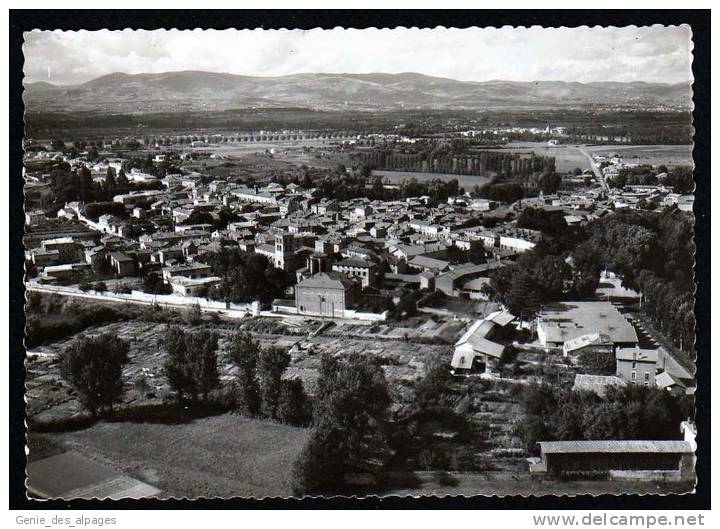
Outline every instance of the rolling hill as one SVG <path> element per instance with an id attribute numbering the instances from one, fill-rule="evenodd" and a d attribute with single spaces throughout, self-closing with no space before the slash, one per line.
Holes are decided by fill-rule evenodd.
<path id="1" fill-rule="evenodd" d="M 502 81 L 468 82 L 413 73 L 385 74 L 298 74 L 275 77 L 254 77 L 230 74 L 193 71 L 183 71 L 153 74 L 135 74 L 113 73 L 75 86 L 58 86 L 46 82 L 26 83 L 23 95 L 27 110 L 31 112 L 83 112 L 90 111 L 116 113 L 175 112 L 264 107 L 298 107 L 325 110 L 374 110 L 430 108 L 474 109 L 493 108 L 556 108 L 594 104 L 601 105 L 621 105 L 655 108 L 659 106 L 689 108 L 691 104 L 691 86 L 687 84 L 631 83 L 604 82 L 590 83 L 547 81 L 537 82 L 520 82 Z"/>

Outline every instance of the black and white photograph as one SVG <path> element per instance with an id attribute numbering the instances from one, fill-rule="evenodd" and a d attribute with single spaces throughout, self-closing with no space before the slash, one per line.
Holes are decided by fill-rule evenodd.
<path id="1" fill-rule="evenodd" d="M 23 203 L 25 420 L 27 497 L 37 500 L 367 497 L 548 497 L 693 494 L 697 485 L 697 424 L 695 189 L 699 179 L 693 155 L 693 30 L 691 25 L 418 27 L 283 29 L 34 30 L 23 32 L 23 197 Z"/>

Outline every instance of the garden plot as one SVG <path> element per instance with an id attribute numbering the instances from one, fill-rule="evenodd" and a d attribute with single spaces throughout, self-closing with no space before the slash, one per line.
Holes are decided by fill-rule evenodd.
<path id="1" fill-rule="evenodd" d="M 460 334 L 465 324 L 464 322 L 451 320 L 447 321 L 436 321 L 429 318 L 415 322 L 414 326 L 406 325 L 402 326 L 389 324 L 360 325 L 344 323 L 340 323 L 322 332 L 327 336 L 348 336 L 395 340 L 430 340 L 439 339 L 452 344 Z"/>
<path id="2" fill-rule="evenodd" d="M 243 322 L 242 328 L 251 332 L 263 347 L 281 347 L 291 352 L 291 363 L 285 377 L 300 377 L 310 394 L 314 388 L 322 352 L 334 355 L 356 353 L 375 356 L 380 359 L 390 383 L 421 378 L 424 373 L 424 360 L 428 354 L 448 351 L 447 346 L 421 345 L 400 340 L 374 340 L 366 338 L 323 336 L 307 337 L 317 326 L 317 322 L 303 323 L 288 332 L 286 327 L 269 318 L 259 318 Z M 136 404 L 158 402 L 173 395 L 163 371 L 164 355 L 162 341 L 169 328 L 168 324 L 137 321 L 125 321 L 91 328 L 75 336 L 86 336 L 108 332 L 128 341 L 130 361 L 123 371 L 126 389 L 120 407 Z M 77 415 L 81 410 L 77 397 L 59 373 L 59 356 L 72 342 L 74 337 L 30 349 L 27 355 L 27 415 L 41 421 Z M 234 379 L 237 369 L 225 354 L 232 331 L 218 327 L 219 345 L 218 359 L 221 382 L 228 383 Z M 273 335 L 262 332 L 271 331 Z"/>

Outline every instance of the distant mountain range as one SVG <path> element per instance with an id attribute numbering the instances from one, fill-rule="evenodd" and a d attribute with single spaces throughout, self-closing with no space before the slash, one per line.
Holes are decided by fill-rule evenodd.
<path id="1" fill-rule="evenodd" d="M 261 107 L 298 107 L 322 110 L 377 110 L 412 109 L 555 108 L 593 104 L 604 105 L 624 105 L 655 108 L 660 106 L 691 108 L 691 84 L 682 84 L 598 82 L 588 83 L 550 81 L 532 82 L 493 81 L 473 82 L 434 77 L 413 73 L 383 74 L 298 74 L 274 77 L 257 77 L 196 71 L 183 71 L 152 74 L 135 74 L 113 73 L 75 86 L 60 86 L 45 82 L 26 83 L 24 97 L 27 110 L 33 112 L 66 112 L 93 111 L 114 113 L 180 112 L 210 110 L 215 111 Z"/>

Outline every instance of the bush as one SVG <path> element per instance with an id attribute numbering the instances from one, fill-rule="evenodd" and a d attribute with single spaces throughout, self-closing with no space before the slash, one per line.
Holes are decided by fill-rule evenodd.
<path id="1" fill-rule="evenodd" d="M 455 477 L 449 473 L 445 471 L 439 471 L 435 473 L 435 478 L 438 484 L 446 486 L 456 486 L 459 484 L 459 480 Z"/>

